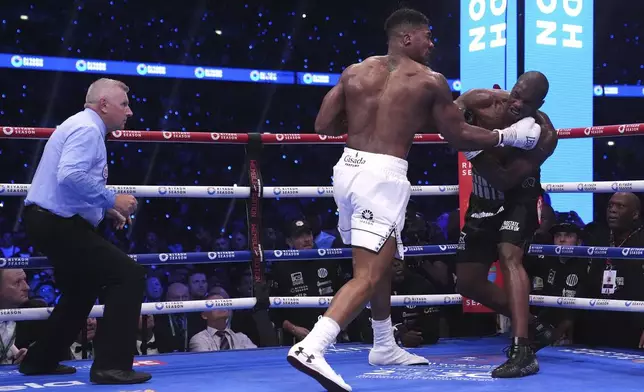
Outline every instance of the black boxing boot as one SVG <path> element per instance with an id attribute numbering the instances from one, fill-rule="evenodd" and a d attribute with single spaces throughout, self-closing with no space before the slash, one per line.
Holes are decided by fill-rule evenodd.
<path id="1" fill-rule="evenodd" d="M 555 328 L 551 324 L 540 321 L 537 317 L 529 324 L 529 332 L 531 339 L 531 346 L 534 352 L 535 353 L 544 348 L 553 344 L 556 340 L 555 332 Z"/>
<path id="2" fill-rule="evenodd" d="M 503 364 L 494 370 L 492 372 L 492 378 L 512 378 L 523 377 L 535 374 L 539 371 L 539 365 L 534 352 L 530 345 L 530 340 L 525 338 L 517 338 L 515 337 L 509 350 L 508 355 L 508 360 Z"/>

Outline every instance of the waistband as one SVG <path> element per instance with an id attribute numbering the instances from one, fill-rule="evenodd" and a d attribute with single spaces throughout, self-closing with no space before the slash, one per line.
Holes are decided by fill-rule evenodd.
<path id="1" fill-rule="evenodd" d="M 345 147 L 344 152 L 340 160 L 339 164 L 344 164 L 344 166 L 358 168 L 376 168 L 392 172 L 406 177 L 408 169 L 408 162 L 403 159 L 389 155 L 366 152 Z"/>

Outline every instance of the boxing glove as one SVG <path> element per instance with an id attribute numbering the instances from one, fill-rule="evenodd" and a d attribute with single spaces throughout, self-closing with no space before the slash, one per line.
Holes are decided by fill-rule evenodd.
<path id="1" fill-rule="evenodd" d="M 514 147 L 526 150 L 531 150 L 536 146 L 540 137 L 541 128 L 532 117 L 526 117 L 507 128 L 500 130 L 496 129 L 495 131 L 499 133 L 499 142 L 496 146 L 507 146 Z"/>

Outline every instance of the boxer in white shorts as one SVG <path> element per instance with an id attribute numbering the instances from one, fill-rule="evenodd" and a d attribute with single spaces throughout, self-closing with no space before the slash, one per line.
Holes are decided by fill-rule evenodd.
<path id="1" fill-rule="evenodd" d="M 338 291 L 326 312 L 306 338 L 292 347 L 287 354 L 287 361 L 298 370 L 312 377 L 329 391 L 351 391 L 351 387 L 325 362 L 324 352 L 335 340 L 337 336 L 370 302 L 374 343 L 369 355 L 369 363 L 378 366 L 429 364 L 426 359 L 409 353 L 396 345 L 390 317 L 392 264 L 395 257 L 404 257 L 399 233 L 403 230 L 405 212 L 410 195 L 406 158 L 416 133 L 430 129 L 440 132 L 454 148 L 467 151 L 488 149 L 504 145 L 528 150 L 534 148 L 540 136 L 540 128 L 532 118 L 527 118 L 505 129 L 491 131 L 466 124 L 459 108 L 454 104 L 450 89 L 444 76 L 431 70 L 426 64 L 433 45 L 428 19 L 419 11 L 402 9 L 393 13 L 385 23 L 389 49 L 388 55 L 371 57 L 344 70 L 338 83 L 325 97 L 317 117 L 315 127 L 317 133 L 332 136 L 347 134 L 347 148 L 334 169 L 334 194 L 340 213 L 339 226 L 344 242 L 352 247 L 354 277 Z"/>
<path id="2" fill-rule="evenodd" d="M 396 242 L 395 258 L 403 260 L 404 256 L 401 235 L 404 226 L 406 209 L 411 193 L 411 185 L 407 178 L 408 163 L 404 160 L 390 155 L 378 154 L 355 150 L 347 147 L 333 171 L 334 196 L 339 212 L 338 229 L 344 243 L 355 248 L 360 248 L 378 254 L 388 238 L 393 237 Z"/>

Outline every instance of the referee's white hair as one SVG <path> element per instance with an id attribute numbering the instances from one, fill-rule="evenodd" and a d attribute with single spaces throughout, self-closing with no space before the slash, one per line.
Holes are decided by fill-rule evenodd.
<path id="1" fill-rule="evenodd" d="M 86 97 L 85 102 L 85 108 L 89 104 L 94 104 L 99 103 L 100 99 L 105 97 L 109 92 L 112 88 L 118 88 L 126 92 L 129 92 L 129 87 L 124 83 L 120 81 L 113 79 L 105 78 L 101 78 L 92 83 L 88 88 Z"/>

